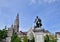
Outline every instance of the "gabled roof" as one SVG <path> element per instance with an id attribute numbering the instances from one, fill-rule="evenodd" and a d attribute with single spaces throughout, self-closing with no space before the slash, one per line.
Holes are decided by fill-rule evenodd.
<path id="1" fill-rule="evenodd" d="M 55 33 L 60 35 L 60 32 L 57 32 Z"/>
<path id="2" fill-rule="evenodd" d="M 22 35 L 27 35 L 27 32 L 23 32 L 21 30 L 19 34 Z"/>

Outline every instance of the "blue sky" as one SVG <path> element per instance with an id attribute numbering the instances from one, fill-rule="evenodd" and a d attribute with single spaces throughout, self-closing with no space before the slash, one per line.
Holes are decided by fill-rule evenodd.
<path id="1" fill-rule="evenodd" d="M 42 23 L 43 26 L 41 27 L 47 30 L 48 30 L 53 33 L 59 31 L 60 31 L 60 0 L 0 0 L 0 29 L 3 29 L 5 25 L 8 27 L 12 26 L 10 25 L 13 24 L 17 14 L 18 12 L 19 14 L 20 18 L 19 16 L 20 22 L 20 30 L 24 31 L 28 31 L 30 28 L 34 26 L 34 23 L 33 23 L 36 16 L 39 16 L 40 19 L 41 17 Z"/>

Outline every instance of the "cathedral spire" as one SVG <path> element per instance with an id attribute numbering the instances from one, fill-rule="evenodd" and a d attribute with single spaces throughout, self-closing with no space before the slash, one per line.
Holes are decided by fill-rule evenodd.
<path id="1" fill-rule="evenodd" d="M 16 19 L 14 23 L 14 32 L 19 32 L 19 13 L 17 13 Z"/>
<path id="2" fill-rule="evenodd" d="M 16 19 L 20 20 L 19 19 L 19 13 L 17 13 Z"/>
<path id="3" fill-rule="evenodd" d="M 14 25 L 19 25 L 19 14 L 17 13 L 16 19 L 14 23 Z"/>

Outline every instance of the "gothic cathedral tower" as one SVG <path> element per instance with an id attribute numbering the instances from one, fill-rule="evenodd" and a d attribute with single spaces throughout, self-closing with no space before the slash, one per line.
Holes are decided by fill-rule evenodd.
<path id="1" fill-rule="evenodd" d="M 14 32 L 17 32 L 15 33 L 19 32 L 19 14 L 17 13 L 16 19 L 14 23 Z"/>

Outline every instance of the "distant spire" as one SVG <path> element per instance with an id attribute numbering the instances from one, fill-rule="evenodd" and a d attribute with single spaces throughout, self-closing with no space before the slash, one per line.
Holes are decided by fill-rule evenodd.
<path id="1" fill-rule="evenodd" d="M 5 26 L 5 29 L 7 29 L 7 26 Z"/>
<path id="2" fill-rule="evenodd" d="M 13 24 L 12 23 L 11 28 L 13 28 Z"/>
<path id="3" fill-rule="evenodd" d="M 16 19 L 14 23 L 14 31 L 17 32 L 19 31 L 19 13 L 17 13 Z"/>
<path id="4" fill-rule="evenodd" d="M 18 25 L 19 23 L 19 13 L 17 13 L 16 19 L 14 23 L 14 25 Z"/>
<path id="5" fill-rule="evenodd" d="M 17 13 L 16 19 L 19 19 L 19 13 Z"/>

